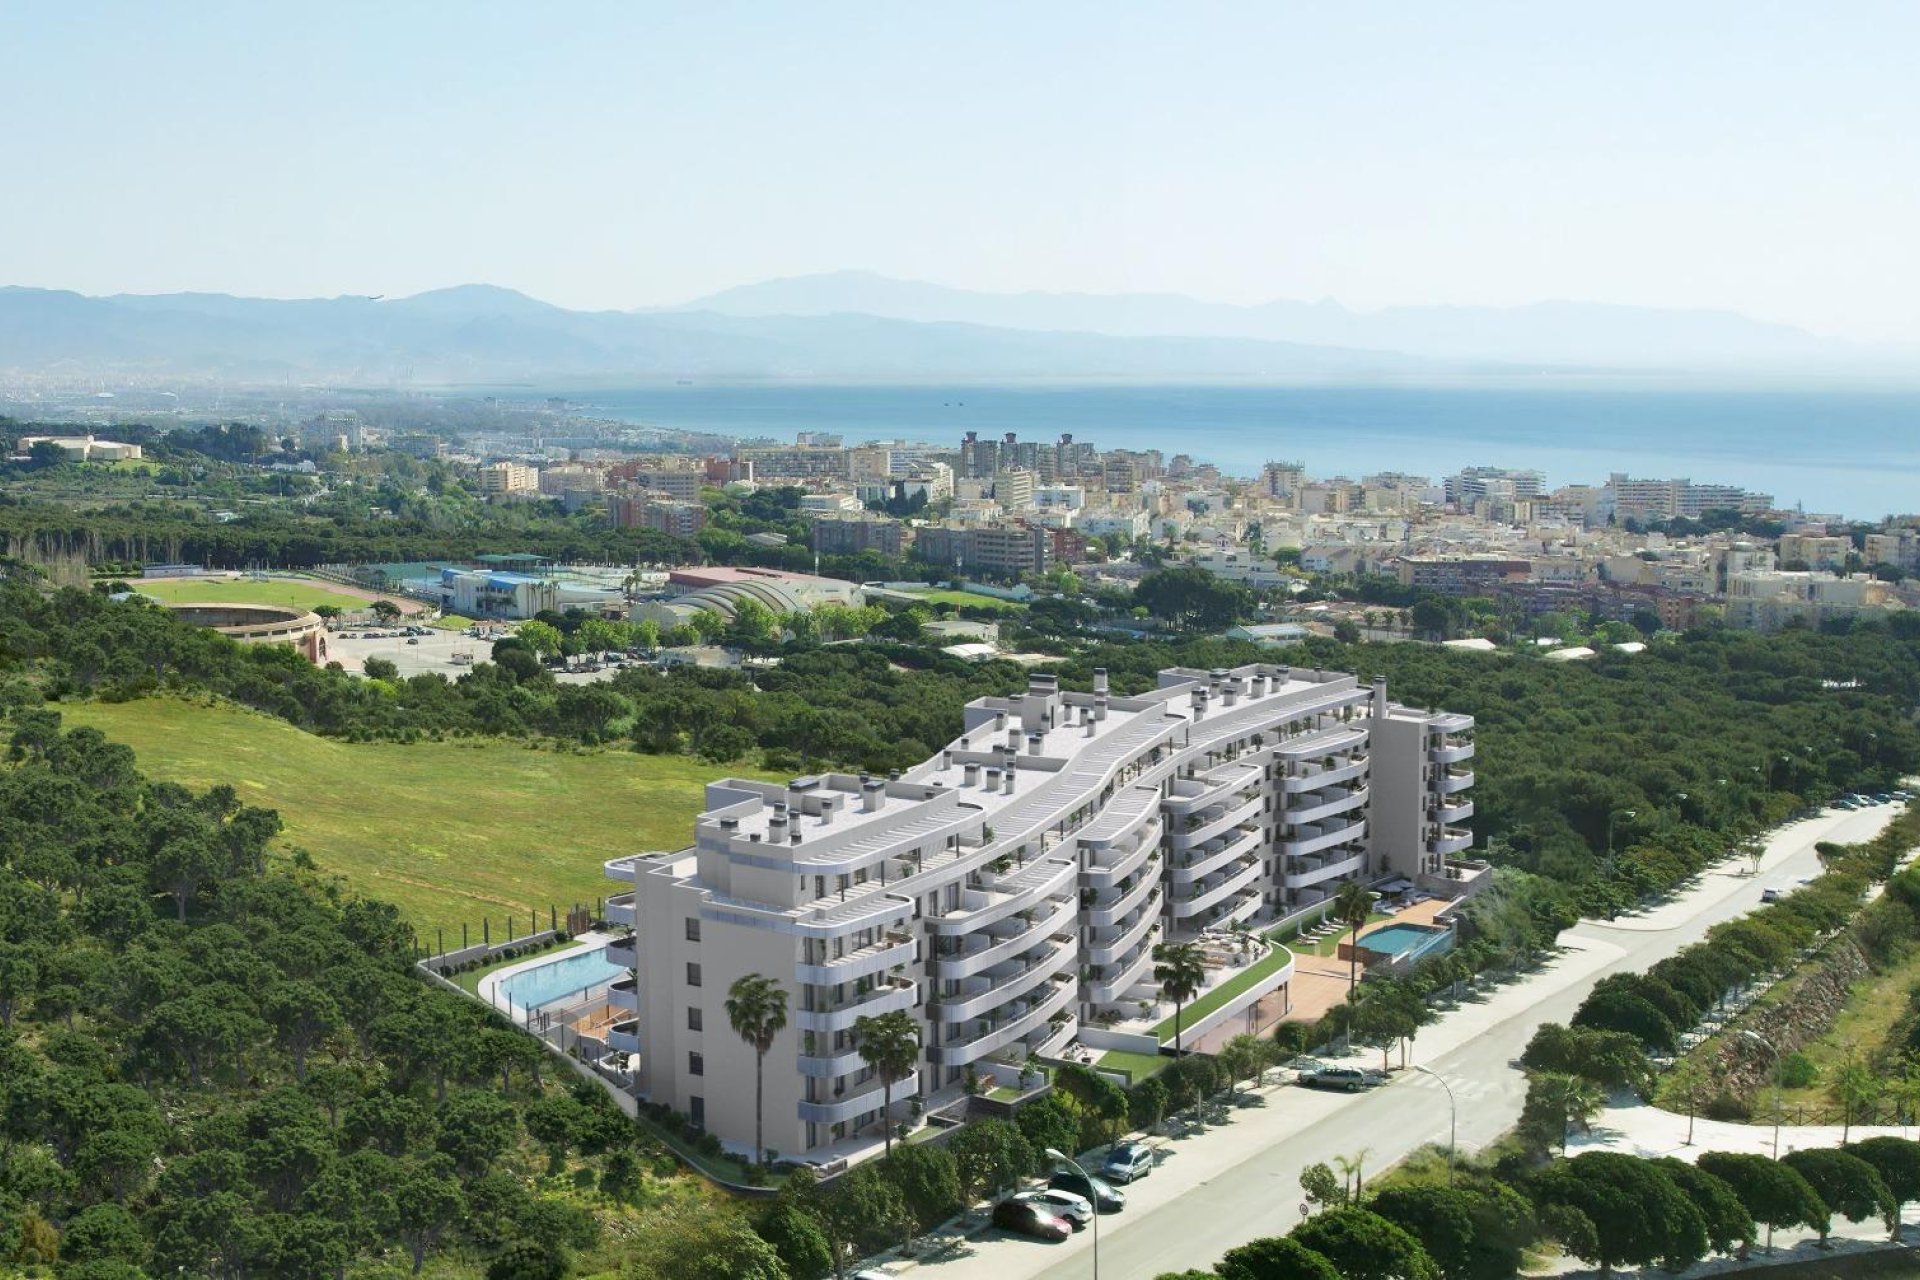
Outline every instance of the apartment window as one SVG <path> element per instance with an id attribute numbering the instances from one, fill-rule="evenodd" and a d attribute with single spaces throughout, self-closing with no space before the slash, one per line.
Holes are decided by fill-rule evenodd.
<path id="1" fill-rule="evenodd" d="M 698 987 L 702 985 L 701 967 L 699 963 L 689 962 L 686 965 L 686 984 L 692 987 Z"/>
<path id="2" fill-rule="evenodd" d="M 687 1030 L 695 1032 L 703 1031 L 703 1013 L 700 1007 L 688 1007 L 687 1012 Z"/>
<path id="3" fill-rule="evenodd" d="M 704 1128 L 705 1117 L 704 1112 L 704 1098 L 696 1095 L 689 1098 L 689 1117 L 694 1125 Z"/>
<path id="4" fill-rule="evenodd" d="M 700 920 L 696 917 L 685 918 L 685 940 L 697 943 L 701 938 L 701 931 Z"/>
<path id="5" fill-rule="evenodd" d="M 688 1073 L 693 1076 L 704 1076 L 704 1059 L 702 1054 L 698 1052 L 690 1052 L 688 1056 Z"/>

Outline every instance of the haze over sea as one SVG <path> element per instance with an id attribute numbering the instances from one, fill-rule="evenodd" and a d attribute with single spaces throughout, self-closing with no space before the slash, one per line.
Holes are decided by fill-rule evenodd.
<path id="1" fill-rule="evenodd" d="M 1468 464 L 1531 467 L 1545 472 L 1549 484 L 1603 483 L 1610 473 L 1734 484 L 1773 494 L 1779 505 L 1866 519 L 1920 510 L 1920 390 L 1907 384 L 1818 383 L 1715 385 L 1673 379 L 1551 375 L 1526 379 L 1481 377 L 1356 385 L 1118 385 L 1079 383 L 842 385 L 802 382 L 722 382 L 609 389 L 555 389 L 591 414 L 642 424 L 791 442 L 796 431 L 839 431 L 852 443 L 872 438 L 957 442 L 965 430 L 1051 441 L 1065 431 L 1100 448 L 1161 449 L 1251 476 L 1267 460 L 1299 460 L 1320 477 L 1400 470 L 1438 478 Z"/>

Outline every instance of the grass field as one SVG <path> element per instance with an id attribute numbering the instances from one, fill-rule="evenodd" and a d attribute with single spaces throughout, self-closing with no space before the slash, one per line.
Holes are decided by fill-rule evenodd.
<path id="1" fill-rule="evenodd" d="M 1021 603 L 966 591 L 938 588 L 915 589 L 911 593 L 934 603 L 946 603 L 958 607 L 970 607 L 986 609 L 1004 613 L 1017 613 L 1025 611 L 1027 606 Z"/>
<path id="2" fill-rule="evenodd" d="M 129 585 L 139 592 L 166 603 L 226 603 L 279 605 L 307 609 L 330 604 L 349 611 L 366 608 L 372 601 L 334 589 L 328 584 L 313 580 L 274 579 L 265 581 L 217 578 L 159 578 L 130 581 Z"/>
<path id="3" fill-rule="evenodd" d="M 311 735 L 266 716 L 225 705 L 157 698 L 117 704 L 61 704 L 68 726 L 91 725 L 135 750 L 144 773 L 200 788 L 225 781 L 247 802 L 278 810 L 287 828 L 280 845 L 305 848 L 322 870 L 340 875 L 356 890 L 397 904 L 431 944 L 436 926 L 450 930 L 491 917 L 496 935 L 511 910 L 524 922 L 529 910 L 593 901 L 621 890 L 600 873 L 603 860 L 641 850 L 684 847 L 692 839 L 691 820 L 701 807 L 703 782 L 725 771 L 690 759 L 616 752 L 567 754 L 504 742 L 350 743 Z"/>

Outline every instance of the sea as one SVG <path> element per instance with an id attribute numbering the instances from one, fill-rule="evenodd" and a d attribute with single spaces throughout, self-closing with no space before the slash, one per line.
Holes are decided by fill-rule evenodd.
<path id="1" fill-rule="evenodd" d="M 1156 449 L 1215 464 L 1229 474 L 1253 475 L 1266 460 L 1301 461 L 1313 475 L 1358 477 L 1387 469 L 1439 478 L 1471 464 L 1540 469 L 1550 485 L 1605 482 L 1611 473 L 1732 484 L 1773 495 L 1778 506 L 1866 519 L 1920 511 L 1920 385 L 1835 382 L 1713 384 L 1655 377 L 1545 375 L 1354 384 L 1127 384 L 1063 382 L 996 384 L 833 384 L 801 381 L 699 382 L 602 389 L 544 389 L 527 397 L 563 396 L 586 414 L 646 425 L 790 442 L 799 431 L 837 432 L 851 443 L 877 438 L 956 442 L 966 430 L 1050 441 L 1065 433 L 1101 448 Z"/>

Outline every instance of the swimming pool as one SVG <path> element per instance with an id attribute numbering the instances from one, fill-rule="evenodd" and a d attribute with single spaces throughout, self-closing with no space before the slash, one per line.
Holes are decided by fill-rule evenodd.
<path id="1" fill-rule="evenodd" d="M 523 1008 L 533 1008 L 614 980 L 627 974 L 627 970 L 605 960 L 602 946 L 597 945 L 511 975 L 499 984 L 499 989 L 513 1003 Z"/>
<path id="2" fill-rule="evenodd" d="M 1359 940 L 1361 948 L 1396 957 L 1408 957 L 1449 949 L 1452 939 L 1452 930 L 1407 923 L 1393 923 L 1363 935 Z"/>

